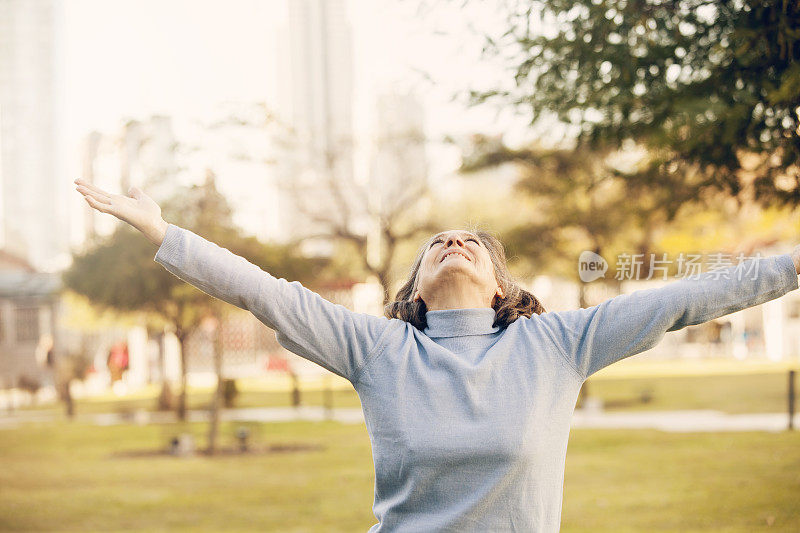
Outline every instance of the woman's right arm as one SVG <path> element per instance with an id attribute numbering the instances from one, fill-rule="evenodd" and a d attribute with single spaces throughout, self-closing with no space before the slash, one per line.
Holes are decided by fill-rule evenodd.
<path id="1" fill-rule="evenodd" d="M 351 381 L 357 380 L 361 370 L 377 348 L 386 333 L 397 321 L 362 313 L 355 313 L 341 305 L 330 302 L 296 282 L 274 277 L 248 261 L 190 231 L 162 221 L 160 207 L 139 189 L 131 188 L 129 197 L 107 193 L 93 185 L 77 180 L 78 188 L 93 208 L 115 216 L 137 228 L 159 248 L 154 259 L 176 276 L 212 296 L 249 311 L 263 323 L 275 330 L 278 341 L 287 349 Z"/>
<path id="2" fill-rule="evenodd" d="M 168 223 L 165 237 L 154 259 L 176 276 L 212 296 L 249 311 L 267 326 L 275 330 L 279 343 L 287 349 L 353 382 L 357 379 L 362 368 L 379 344 L 383 336 L 393 324 L 389 319 L 362 313 L 356 313 L 339 304 L 334 304 L 295 281 L 290 282 L 282 278 L 276 278 L 250 262 L 186 229 Z"/>

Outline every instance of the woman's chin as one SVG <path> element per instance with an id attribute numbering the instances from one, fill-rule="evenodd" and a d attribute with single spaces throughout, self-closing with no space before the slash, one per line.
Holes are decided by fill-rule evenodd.
<path id="1" fill-rule="evenodd" d="M 440 269 L 463 269 L 472 268 L 472 263 L 465 259 L 445 259 L 445 261 L 440 264 Z"/>
<path id="2" fill-rule="evenodd" d="M 471 269 L 462 267 L 451 267 L 449 268 L 441 269 L 436 277 L 438 283 L 454 286 L 456 286 L 450 290 L 463 290 L 466 286 L 474 284 L 478 281 L 475 274 Z"/>

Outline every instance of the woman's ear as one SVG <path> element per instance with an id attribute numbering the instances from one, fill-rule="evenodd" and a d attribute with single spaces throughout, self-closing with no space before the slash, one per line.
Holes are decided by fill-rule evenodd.
<path id="1" fill-rule="evenodd" d="M 420 291 L 416 291 L 412 300 L 412 301 L 416 301 L 421 300 L 421 298 L 419 292 Z"/>
<path id="2" fill-rule="evenodd" d="M 503 292 L 501 287 L 498 287 L 496 291 L 496 294 L 498 298 L 503 299 Z"/>

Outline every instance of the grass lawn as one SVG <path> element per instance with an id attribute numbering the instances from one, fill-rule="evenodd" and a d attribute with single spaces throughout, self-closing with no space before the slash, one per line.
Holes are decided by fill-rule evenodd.
<path id="1" fill-rule="evenodd" d="M 610 365 L 589 378 L 587 385 L 589 393 L 602 399 L 606 410 L 611 411 L 633 410 L 638 411 L 657 410 L 710 409 L 734 414 L 741 413 L 786 412 L 788 408 L 788 369 L 798 369 L 797 361 L 784 361 L 776 362 L 765 360 L 695 359 L 657 360 L 634 356 Z M 800 376 L 795 376 L 795 387 L 800 389 Z M 643 395 L 651 396 L 648 402 L 641 401 Z"/>
<path id="2" fill-rule="evenodd" d="M 612 377 L 590 377 L 586 385 L 590 394 L 602 398 L 606 411 L 633 411 L 699 409 L 711 409 L 734 414 L 741 413 L 787 412 L 788 406 L 787 388 L 788 377 L 786 372 L 770 372 L 766 373 L 695 376 Z M 651 399 L 646 403 L 641 400 L 645 391 Z M 800 377 L 796 377 L 796 391 L 800 386 Z M 796 399 L 796 411 L 800 407 Z"/>
<path id="3" fill-rule="evenodd" d="M 371 513 L 373 478 L 370 446 L 365 426 L 326 422 L 250 424 L 257 444 L 321 444 L 322 450 L 258 455 L 183 458 L 123 456 L 125 452 L 160 449 L 179 427 L 158 425 L 97 427 L 79 424 L 28 425 L 0 432 L 0 530 L 58 531 L 366 531 L 375 521 Z M 572 430 L 567 459 L 562 531 L 709 531 L 800 531 L 800 433 L 769 433 L 673 434 L 650 430 L 586 430 Z M 232 445 L 235 426 L 223 424 L 224 445 Z M 202 445 L 205 424 L 180 426 L 197 435 Z"/>

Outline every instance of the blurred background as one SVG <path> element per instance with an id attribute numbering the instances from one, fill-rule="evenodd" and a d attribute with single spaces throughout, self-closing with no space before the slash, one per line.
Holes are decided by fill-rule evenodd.
<path id="1" fill-rule="evenodd" d="M 277 276 L 297 281 L 350 310 L 381 315 L 404 281 L 420 245 L 434 232 L 455 228 L 487 229 L 504 241 L 512 273 L 552 311 L 592 306 L 614 296 L 758 257 L 789 253 L 798 241 L 800 186 L 800 6 L 794 1 L 527 0 L 194 0 L 0 0 L 0 530 L 191 530 L 352 531 L 371 527 L 374 470 L 358 397 L 349 382 L 283 349 L 272 331 L 249 314 L 181 282 L 153 260 L 158 248 L 115 218 L 91 209 L 72 185 L 77 176 L 115 194 L 136 185 L 160 204 L 166 221 L 196 232 Z M 800 358 L 800 290 L 773 301 L 669 334 L 657 347 L 599 371 L 584 384 L 576 409 L 568 454 L 562 526 L 565 531 L 799 530 L 800 456 L 794 389 Z M 590 251 L 606 261 L 605 275 L 587 282 L 578 265 Z"/>

